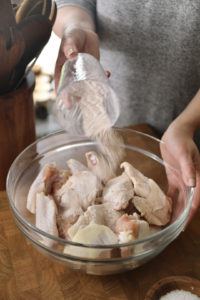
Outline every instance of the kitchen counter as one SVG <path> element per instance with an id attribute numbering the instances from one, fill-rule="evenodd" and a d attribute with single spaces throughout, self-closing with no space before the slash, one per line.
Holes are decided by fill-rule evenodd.
<path id="1" fill-rule="evenodd" d="M 86 275 L 68 268 L 57 262 L 53 261 L 41 254 L 28 242 L 17 228 L 14 222 L 8 203 L 6 194 L 4 191 L 0 193 L 0 300 L 18 299 L 35 300 L 65 300 L 94 300 L 143 300 L 148 289 L 157 281 L 165 277 L 175 275 L 184 275 L 191 276 L 200 280 L 200 209 L 197 213 L 194 219 L 183 233 L 158 256 L 148 263 L 141 267 L 123 274 L 107 276 L 96 276 Z M 137 127 L 138 130 L 146 131 L 146 127 Z"/>

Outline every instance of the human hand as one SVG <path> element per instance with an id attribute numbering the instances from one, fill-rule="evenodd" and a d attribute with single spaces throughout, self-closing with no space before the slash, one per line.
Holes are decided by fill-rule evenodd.
<path id="1" fill-rule="evenodd" d="M 71 28 L 66 29 L 63 34 L 60 47 L 56 64 L 55 73 L 55 86 L 56 90 L 57 90 L 60 74 L 62 67 L 66 60 L 67 59 L 71 59 L 75 57 L 79 52 L 88 53 L 99 59 L 99 40 L 97 35 L 94 31 L 87 29 L 75 27 L 71 27 Z"/>
<path id="2" fill-rule="evenodd" d="M 191 219 L 200 204 L 200 158 L 199 151 L 193 139 L 193 131 L 186 124 L 180 123 L 175 120 L 169 127 L 163 135 L 162 140 L 165 143 L 163 148 L 161 144 L 161 150 L 164 160 L 171 164 L 175 162 L 177 163 L 177 167 L 180 169 L 184 183 L 188 186 L 195 187 L 195 192 L 193 200 L 190 218 Z M 171 181 L 172 185 L 173 185 L 172 179 Z"/>

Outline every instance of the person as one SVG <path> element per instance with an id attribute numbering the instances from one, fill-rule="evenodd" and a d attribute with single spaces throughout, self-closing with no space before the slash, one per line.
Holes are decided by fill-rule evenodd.
<path id="1" fill-rule="evenodd" d="M 57 0 L 58 10 L 57 18 L 54 27 L 54 31 L 61 39 L 61 44 L 57 60 L 55 74 L 55 80 L 56 86 L 59 79 L 61 68 L 65 60 L 73 57 L 79 52 L 90 53 L 99 59 L 101 53 L 101 62 L 105 69 L 111 71 L 111 82 L 121 101 L 121 113 L 117 125 L 124 126 L 142 123 L 147 123 L 157 130 L 160 134 L 169 152 L 178 162 L 185 185 L 196 187 L 191 216 L 196 211 L 200 203 L 200 159 L 198 147 L 194 140 L 195 135 L 200 127 L 200 92 L 199 88 L 200 68 L 199 58 L 200 54 L 200 20 L 199 16 L 200 10 L 200 0 L 167 1 L 153 0 L 117 0 Z"/>

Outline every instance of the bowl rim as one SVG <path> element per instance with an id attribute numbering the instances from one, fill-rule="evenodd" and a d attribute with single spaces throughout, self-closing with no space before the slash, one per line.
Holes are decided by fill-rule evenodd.
<path id="1" fill-rule="evenodd" d="M 149 289 L 146 294 L 144 300 L 153 300 L 156 294 L 162 287 L 171 283 L 177 282 L 178 283 L 185 283 L 183 282 L 189 283 L 189 282 L 197 287 L 199 287 L 200 289 L 200 280 L 196 278 L 184 275 L 182 276 L 177 275 L 173 275 L 171 276 L 165 277 L 155 282 L 154 283 Z M 193 295 L 200 296 L 196 294 L 195 294 Z M 166 295 L 161 295 L 163 296 L 167 295 L 165 294 Z"/>
<path id="2" fill-rule="evenodd" d="M 58 130 L 38 139 L 27 147 L 16 157 L 11 166 L 8 172 L 6 182 L 6 191 L 8 196 L 9 204 L 15 216 L 21 224 L 25 226 L 48 239 L 53 240 L 60 243 L 65 245 L 69 245 L 86 248 L 96 249 L 100 249 L 119 248 L 138 245 L 147 242 L 151 242 L 161 237 L 169 232 L 172 234 L 174 228 L 176 231 L 178 224 L 178 228 L 186 222 L 190 210 L 192 205 L 193 195 L 194 195 L 195 187 L 190 187 L 186 186 L 186 191 L 188 199 L 187 205 L 181 214 L 172 224 L 168 225 L 160 231 L 154 233 L 149 236 L 139 240 L 135 240 L 130 242 L 125 243 L 109 244 L 104 245 L 92 244 L 84 244 L 70 241 L 60 237 L 57 237 L 37 228 L 36 226 L 30 223 L 23 218 L 11 199 L 12 199 L 11 193 L 8 188 L 11 175 L 13 169 L 19 160 L 23 155 L 25 153 L 40 142 L 52 137 L 58 136 L 62 134 L 66 134 L 71 135 L 63 130 Z M 157 138 L 146 133 L 141 132 L 130 128 L 120 128 L 114 127 L 119 131 L 128 131 L 136 134 L 141 135 L 154 140 L 160 144 L 160 143 L 164 144 L 164 142 Z M 148 151 L 145 151 L 150 155 L 147 155 L 161 164 L 166 165 L 163 160 L 156 155 Z M 83 138 L 89 140 L 89 138 L 80 135 L 79 138 Z M 169 166 L 174 169 L 177 170 L 175 167 Z"/>

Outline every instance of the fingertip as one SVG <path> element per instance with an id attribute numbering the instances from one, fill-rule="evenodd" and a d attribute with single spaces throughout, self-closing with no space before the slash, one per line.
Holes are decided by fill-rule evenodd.
<path id="1" fill-rule="evenodd" d="M 191 177 L 191 179 L 190 177 L 187 181 L 187 186 L 191 187 L 195 187 L 196 185 L 196 178 Z"/>
<path id="2" fill-rule="evenodd" d="M 70 49 L 69 47 L 66 51 L 65 49 L 65 55 L 67 59 L 72 59 L 76 57 L 78 53 L 77 49 L 72 47 Z"/>
<path id="3" fill-rule="evenodd" d="M 182 159 L 180 162 L 181 172 L 183 180 L 186 185 L 187 186 L 191 187 L 195 187 L 196 185 L 196 170 L 193 161 L 190 159 Z"/>

